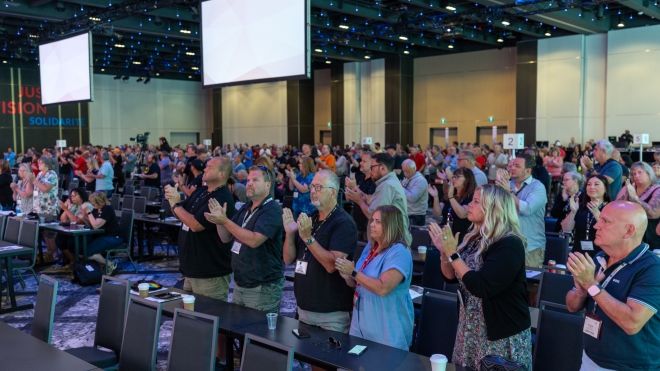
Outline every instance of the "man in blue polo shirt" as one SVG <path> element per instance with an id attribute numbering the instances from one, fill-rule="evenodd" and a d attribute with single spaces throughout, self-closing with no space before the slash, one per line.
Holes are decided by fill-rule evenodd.
<path id="1" fill-rule="evenodd" d="M 593 157 L 598 163 L 596 166 L 587 156 L 583 156 L 580 161 L 583 168 L 587 173 L 587 177 L 593 174 L 598 174 L 604 176 L 608 182 L 607 188 L 608 194 L 612 199 L 616 197 L 622 187 L 622 176 L 623 172 L 622 165 L 617 161 L 612 158 L 614 147 L 609 141 L 604 139 L 596 142 L 593 153 Z"/>
<path id="2" fill-rule="evenodd" d="M 609 204 L 603 209 L 595 226 L 597 231 L 594 243 L 604 250 L 596 256 L 595 261 L 588 256 L 580 253 L 571 253 L 566 266 L 574 276 L 575 286 L 566 296 L 566 302 L 569 310 L 574 312 L 586 308 L 584 328 L 584 350 L 581 370 L 660 370 L 660 317 L 657 312 L 660 307 L 660 260 L 642 240 L 647 224 L 647 218 L 644 209 L 637 204 L 626 201 L 616 201 Z"/>

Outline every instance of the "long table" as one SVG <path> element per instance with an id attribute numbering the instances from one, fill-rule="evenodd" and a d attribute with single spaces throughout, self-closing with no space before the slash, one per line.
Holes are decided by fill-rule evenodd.
<path id="1" fill-rule="evenodd" d="M 278 315 L 277 329 L 273 331 L 268 330 L 265 312 L 210 298 L 196 294 L 195 311 L 219 317 L 220 332 L 232 338 L 242 338 L 248 332 L 294 348 L 296 359 L 326 368 L 340 368 L 354 370 L 431 370 L 429 358 L 424 356 L 346 334 L 322 329 L 318 327 L 306 325 L 293 318 Z M 175 308 L 181 307 L 183 303 L 179 300 L 163 303 L 163 310 L 166 315 L 173 316 Z M 349 356 L 348 352 L 354 345 L 362 345 L 367 346 L 367 350 L 360 356 Z M 294 328 L 301 328 L 310 334 L 310 338 L 300 340 L 291 333 Z M 337 349 L 331 346 L 329 342 L 329 336 L 341 341 L 341 348 Z M 233 353 L 231 346 L 232 342 L 228 342 L 227 354 L 230 359 Z M 447 370 L 463 370 L 463 368 L 449 365 Z M 176 288 L 171 291 L 183 292 Z M 227 366 L 231 369 L 232 365 L 230 361 Z"/>
<path id="2" fill-rule="evenodd" d="M 19 330 L 12 327 L 4 322 L 0 322 L 0 369 L 5 370 L 39 370 L 62 371 L 82 371 L 99 370 L 98 368 L 76 357 L 54 347 Z"/>
<path id="3" fill-rule="evenodd" d="M 28 304 L 17 306 L 16 297 L 14 289 L 13 271 L 13 261 L 14 257 L 27 256 L 34 254 L 34 249 L 25 247 L 18 247 L 20 248 L 4 249 L 0 250 L 0 261 L 4 262 L 4 267 L 6 271 L 7 283 L 7 288 L 10 300 L 10 306 L 7 308 L 2 308 L 0 302 L 0 314 L 23 310 L 32 308 L 33 304 Z M 6 247 L 16 245 L 6 242 L 0 242 L 0 247 Z"/>
<path id="4" fill-rule="evenodd" d="M 80 243 L 82 240 L 82 247 L 86 257 L 87 249 L 87 239 L 89 235 L 104 234 L 104 229 L 92 229 L 82 225 L 75 225 L 63 226 L 56 222 L 51 223 L 40 223 L 39 228 L 43 230 L 53 231 L 59 234 L 70 236 L 74 239 L 74 259 L 77 260 L 80 252 Z"/>

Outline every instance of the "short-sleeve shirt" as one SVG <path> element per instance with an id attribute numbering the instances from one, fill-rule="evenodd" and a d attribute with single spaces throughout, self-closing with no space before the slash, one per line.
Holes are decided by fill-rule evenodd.
<path id="1" fill-rule="evenodd" d="M 328 169 L 334 172 L 336 171 L 336 160 L 334 156 L 335 155 L 329 154 L 327 155 L 323 155 L 319 157 L 322 162 L 328 167 Z"/>
<path id="2" fill-rule="evenodd" d="M 391 205 L 397 207 L 405 217 L 408 211 L 407 201 L 403 187 L 393 171 L 386 175 L 376 181 L 376 189 L 369 205 L 369 212 L 372 213 L 376 210 L 376 208 L 382 205 Z M 408 228 L 408 218 L 404 217 L 405 228 Z"/>
<path id="3" fill-rule="evenodd" d="M 413 306 L 409 291 L 412 275 L 412 256 L 410 250 L 401 243 L 396 243 L 374 257 L 371 261 L 361 272 L 371 278 L 378 278 L 383 273 L 394 268 L 403 276 L 403 280 L 387 295 L 381 296 L 369 290 L 362 285 L 358 285 L 356 289 L 358 297 L 353 310 L 352 320 L 349 334 L 408 351 L 412 338 L 414 317 Z M 359 271 L 370 252 L 372 246 L 370 241 L 363 251 L 355 266 Z"/>
<path id="4" fill-rule="evenodd" d="M 647 244 L 643 243 L 621 261 L 605 270 L 605 277 L 609 276 L 620 264 L 628 264 L 619 271 L 604 288 L 606 292 L 617 300 L 625 303 L 629 298 L 651 310 L 654 314 L 636 335 L 628 335 L 613 321 L 605 314 L 599 305 L 596 310 L 596 315 L 603 321 L 600 338 L 596 339 L 588 335 L 584 335 L 584 348 L 586 353 L 597 365 L 608 369 L 625 370 L 660 370 L 660 317 L 657 313 L 660 308 L 660 258 L 653 253 Z M 596 272 L 600 268 L 602 259 L 607 256 L 602 251 L 595 260 L 596 264 Z M 587 311 L 593 313 L 594 309 L 594 302 L 593 298 L 587 298 Z"/>
<path id="5" fill-rule="evenodd" d="M 119 226 L 117 218 L 114 209 L 109 205 L 104 205 L 100 212 L 96 209 L 93 210 L 92 213 L 95 218 L 99 218 L 105 220 L 105 224 L 101 227 L 104 231 L 104 235 L 109 236 L 119 236 Z"/>
<path id="6" fill-rule="evenodd" d="M 208 193 L 208 187 L 201 187 L 195 190 L 181 205 L 188 213 L 192 214 L 197 222 L 204 227 L 204 230 L 197 232 L 190 230 L 185 233 L 180 252 L 180 268 L 183 276 L 193 278 L 208 278 L 225 276 L 231 273 L 231 243 L 222 243 L 217 232 L 216 225 L 206 220 L 204 213 L 209 211 L 208 201 L 212 198 L 217 200 L 221 206 L 227 204 L 227 215 L 230 219 L 235 214 L 234 200 L 227 186 L 222 186 Z"/>
<path id="7" fill-rule="evenodd" d="M 441 225 L 445 225 L 450 224 L 451 229 L 454 234 L 459 233 L 459 243 L 461 242 L 469 229 L 473 224 L 467 219 L 467 215 L 465 218 L 460 218 L 455 212 L 452 206 L 450 201 L 446 201 L 444 205 L 442 212 L 442 221 Z M 456 198 L 460 205 L 466 206 L 472 202 L 473 194 L 469 194 L 471 195 L 467 195 L 461 199 Z"/>
<path id="8" fill-rule="evenodd" d="M 144 185 L 148 187 L 153 187 L 158 188 L 161 186 L 160 181 L 160 168 L 157 163 L 152 163 L 149 167 L 146 174 L 147 175 L 157 174 L 158 176 L 154 179 L 145 178 L 144 181 Z"/>
<path id="9" fill-rule="evenodd" d="M 232 268 L 234 272 L 234 279 L 237 285 L 244 288 L 252 288 L 279 280 L 283 277 L 283 266 L 282 253 L 284 229 L 282 219 L 282 208 L 276 201 L 267 198 L 256 210 L 251 211 L 252 202 L 246 204 L 232 217 L 232 221 L 238 225 L 253 232 L 257 232 L 267 237 L 266 241 L 260 246 L 253 248 L 242 244 L 238 254 L 232 254 Z"/>
<path id="10" fill-rule="evenodd" d="M 296 258 L 308 263 L 305 275 L 295 274 L 294 288 L 297 304 L 301 309 L 313 312 L 324 313 L 339 311 L 351 312 L 353 305 L 353 289 L 348 286 L 338 272 L 329 273 L 307 248 L 300 236 L 296 234 Z M 357 230 L 355 224 L 349 214 L 338 205 L 324 222 L 318 222 L 318 211 L 311 215 L 313 222 L 313 235 L 319 245 L 328 250 L 341 252 L 347 254 L 350 259 L 357 244 Z"/>
<path id="11" fill-rule="evenodd" d="M 114 189 L 113 184 L 114 170 L 112 166 L 109 161 L 104 161 L 102 165 L 99 170 L 99 174 L 103 174 L 104 178 L 100 179 L 96 178 L 96 190 L 101 191 L 106 191 Z"/>
<path id="12" fill-rule="evenodd" d="M 610 178 L 614 181 L 607 185 L 608 194 L 611 198 L 615 198 L 619 192 L 622 187 L 622 167 L 620 163 L 613 159 L 609 159 L 601 166 L 595 168 L 599 175 L 602 175 Z"/>
<path id="13" fill-rule="evenodd" d="M 35 200 L 35 211 L 40 214 L 51 215 L 57 215 L 59 210 L 58 199 L 58 176 L 56 172 L 51 169 L 44 174 L 39 173 L 34 181 L 38 183 L 47 184 L 52 186 L 48 192 L 41 192 L 35 184 L 34 188 L 37 192 L 37 196 Z"/>
<path id="14" fill-rule="evenodd" d="M 311 215 L 316 209 L 311 203 L 310 195 L 310 191 L 303 193 L 294 188 L 294 196 L 292 204 L 293 212 L 296 217 L 302 212 L 306 213 L 307 215 Z M 296 177 L 296 181 L 309 187 L 312 182 L 315 174 L 310 172 L 305 178 L 299 173 Z"/>

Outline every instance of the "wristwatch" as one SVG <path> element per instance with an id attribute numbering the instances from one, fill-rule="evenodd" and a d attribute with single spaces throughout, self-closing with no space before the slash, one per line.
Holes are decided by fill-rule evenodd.
<path id="1" fill-rule="evenodd" d="M 602 291 L 602 289 L 600 285 L 598 284 L 592 284 L 587 290 L 588 294 L 592 297 L 594 297 L 601 293 Z"/>
<path id="2" fill-rule="evenodd" d="M 460 253 L 456 252 L 452 254 L 448 257 L 449 262 L 451 263 L 456 260 L 461 259 Z"/>
<path id="3" fill-rule="evenodd" d="M 308 246 L 314 243 L 315 241 L 314 237 L 312 236 L 310 236 L 310 237 L 304 240 L 304 243 Z"/>
<path id="4" fill-rule="evenodd" d="M 353 270 L 351 274 L 352 277 L 355 278 L 356 278 L 356 277 L 358 273 L 356 270 Z"/>

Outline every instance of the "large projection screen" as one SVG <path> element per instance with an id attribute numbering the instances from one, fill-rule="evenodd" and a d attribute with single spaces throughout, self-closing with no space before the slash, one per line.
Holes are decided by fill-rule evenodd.
<path id="1" fill-rule="evenodd" d="M 87 101 L 93 100 L 91 42 L 91 32 L 82 34 L 39 46 L 39 55 L 42 105 L 70 102 Z"/>
<path id="2" fill-rule="evenodd" d="M 309 0 L 209 0 L 202 3 L 202 65 L 204 86 L 227 85 L 260 81 L 271 81 L 285 79 L 310 78 L 309 27 Z"/>

